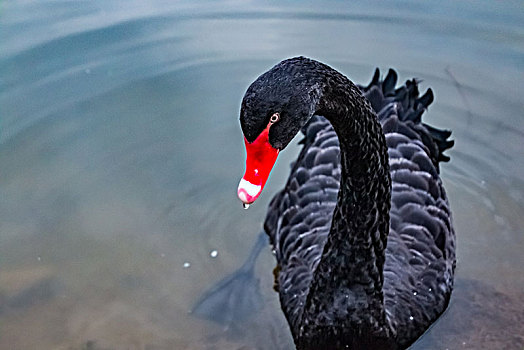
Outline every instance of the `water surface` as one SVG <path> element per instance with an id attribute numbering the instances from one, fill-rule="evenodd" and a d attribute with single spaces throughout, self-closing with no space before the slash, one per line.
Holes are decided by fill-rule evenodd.
<path id="1" fill-rule="evenodd" d="M 423 90 L 431 86 L 437 98 L 424 118 L 433 125 L 453 130 L 456 146 L 448 152 L 453 161 L 442 166 L 442 175 L 450 198 L 458 240 L 457 285 L 448 311 L 412 349 L 522 349 L 524 345 L 524 165 L 524 27 L 523 2 L 370 2 L 362 3 L 266 2 L 116 1 L 53 1 L 20 0 L 0 3 L 0 278 L 0 349 L 291 349 L 293 343 L 272 287 L 273 256 L 265 250 L 257 265 L 265 305 L 235 333 L 187 313 L 203 291 L 242 263 L 259 232 L 269 198 L 285 181 L 289 163 L 296 155 L 296 145 L 282 153 L 262 198 L 246 212 L 236 198 L 235 190 L 244 165 L 243 142 L 238 122 L 239 103 L 250 81 L 282 59 L 302 54 L 326 62 L 360 83 L 368 83 L 375 67 L 397 69 L 402 80 L 418 77 Z"/>

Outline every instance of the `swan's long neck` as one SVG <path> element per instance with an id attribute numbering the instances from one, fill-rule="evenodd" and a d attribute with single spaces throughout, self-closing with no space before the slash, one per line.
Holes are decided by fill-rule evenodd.
<path id="1" fill-rule="evenodd" d="M 355 85 L 333 69 L 324 83 L 322 96 L 317 107 L 317 114 L 325 116 L 332 124 L 340 141 L 342 173 L 337 203 L 333 216 L 331 230 L 326 242 L 322 257 L 315 272 L 303 313 L 297 345 L 298 349 L 323 348 L 342 348 L 363 342 L 373 341 L 374 348 L 381 348 L 381 338 L 387 339 L 391 337 L 383 302 L 383 270 L 389 223 L 391 184 L 386 143 L 382 129 L 373 110 Z"/>

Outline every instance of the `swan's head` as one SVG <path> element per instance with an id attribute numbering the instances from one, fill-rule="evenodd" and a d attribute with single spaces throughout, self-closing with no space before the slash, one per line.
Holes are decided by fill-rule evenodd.
<path id="1" fill-rule="evenodd" d="M 285 148 L 316 111 L 321 92 L 320 83 L 316 82 L 311 65 L 319 63 L 306 58 L 300 57 L 283 61 L 262 75 L 249 86 L 242 102 L 240 116 L 240 122 L 244 137 L 247 156 L 246 165 L 246 171 L 238 186 L 238 196 L 244 204 L 251 204 L 259 197 L 280 151 Z"/>

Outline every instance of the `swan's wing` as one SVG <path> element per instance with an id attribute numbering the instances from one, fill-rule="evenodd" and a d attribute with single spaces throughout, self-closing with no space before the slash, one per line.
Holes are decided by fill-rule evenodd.
<path id="1" fill-rule="evenodd" d="M 452 278 L 455 259 L 454 250 L 454 236 L 448 202 L 438 174 L 438 163 L 449 159 L 441 153 L 453 144 L 447 140 L 449 132 L 439 130 L 421 123 L 421 115 L 433 99 L 431 90 L 419 98 L 417 83 L 414 79 L 396 90 L 396 73 L 391 70 L 382 82 L 377 69 L 371 84 L 362 90 L 378 114 L 385 133 L 389 151 L 393 190 L 392 194 L 391 227 L 386 254 L 384 291 L 387 313 L 395 329 L 407 339 L 413 339 L 414 334 L 427 327 L 445 308 L 452 286 Z M 338 139 L 330 123 L 322 117 L 315 116 L 304 128 L 304 145 L 297 160 L 293 165 L 287 184 L 271 201 L 264 226 L 271 240 L 277 260 L 275 280 L 280 296 L 282 308 L 294 333 L 308 292 L 313 272 L 319 261 L 330 226 L 339 186 L 340 166 Z"/>
<path id="2" fill-rule="evenodd" d="M 436 129 L 420 122 L 422 114 L 433 100 L 432 90 L 428 90 L 423 96 L 419 96 L 417 82 L 413 79 L 396 90 L 396 73 L 390 70 L 383 82 L 376 81 L 363 90 L 378 113 L 386 137 L 392 181 L 391 219 L 384 271 L 384 295 L 387 314 L 393 327 L 398 335 L 398 343 L 406 346 L 420 335 L 444 310 L 447 305 L 453 284 L 453 275 L 455 264 L 455 238 L 449 204 L 439 174 L 439 162 L 450 160 L 442 153 L 454 144 L 447 140 L 451 132 Z"/>
<path id="3" fill-rule="evenodd" d="M 271 201 L 264 226 L 273 246 L 277 261 L 275 272 L 275 287 L 279 292 L 282 308 L 293 331 L 301 314 L 314 270 L 319 261 L 330 226 L 338 192 L 340 175 L 340 165 L 338 139 L 330 123 L 323 117 L 316 116 L 302 129 L 306 137 L 301 141 L 304 145 L 296 161 L 293 165 L 286 186 Z"/>

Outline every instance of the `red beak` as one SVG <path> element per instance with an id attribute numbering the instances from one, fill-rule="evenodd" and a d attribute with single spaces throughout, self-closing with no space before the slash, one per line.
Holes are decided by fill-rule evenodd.
<path id="1" fill-rule="evenodd" d="M 237 193 L 240 200 L 245 204 L 251 204 L 258 198 L 267 180 L 279 153 L 279 150 L 270 145 L 268 135 L 271 122 L 262 133 L 250 144 L 244 137 L 247 156 L 246 163 L 246 170 L 244 175 L 239 184 Z"/>

